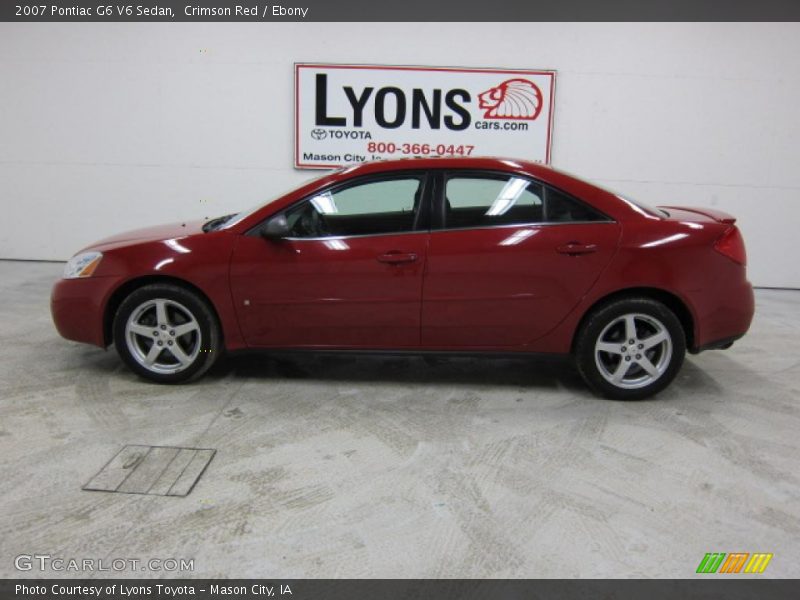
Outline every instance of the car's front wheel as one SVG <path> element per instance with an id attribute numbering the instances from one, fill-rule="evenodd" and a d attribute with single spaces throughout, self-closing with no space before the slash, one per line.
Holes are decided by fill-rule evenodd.
<path id="1" fill-rule="evenodd" d="M 221 349 L 219 327 L 215 316 L 207 302 L 197 294 L 180 286 L 169 284 L 151 284 L 137 289 L 124 299 L 116 313 L 113 325 L 114 344 L 120 357 L 133 371 L 146 378 L 161 383 L 179 383 L 199 377 L 213 365 Z"/>
<path id="2" fill-rule="evenodd" d="M 575 349 L 575 356 L 579 372 L 593 390 L 606 397 L 623 400 L 637 400 L 651 396 L 665 388 L 677 374 L 684 359 L 686 348 L 685 336 L 682 325 L 674 313 L 664 304 L 647 297 L 620 299 L 600 307 L 590 314 L 579 333 Z"/>

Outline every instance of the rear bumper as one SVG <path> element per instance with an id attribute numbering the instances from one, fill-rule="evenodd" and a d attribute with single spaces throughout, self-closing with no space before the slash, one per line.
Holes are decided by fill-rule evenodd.
<path id="1" fill-rule="evenodd" d="M 90 277 L 78 279 L 61 279 L 54 285 L 51 295 L 51 314 L 57 330 L 62 337 L 70 340 L 106 347 L 104 332 L 104 308 L 109 297 L 119 282 L 117 277 Z"/>
<path id="2" fill-rule="evenodd" d="M 695 339 L 690 350 L 696 352 L 709 349 L 726 347 L 746 333 L 751 325 L 755 309 L 754 294 L 751 284 L 746 280 L 735 285 L 727 285 L 724 290 L 717 290 L 711 298 L 706 298 L 702 301 L 695 303 L 696 321 Z"/>
<path id="3" fill-rule="evenodd" d="M 731 337 L 713 341 L 706 344 L 700 347 L 696 347 L 689 349 L 689 353 L 696 354 L 708 350 L 720 349 L 724 350 L 732 346 L 734 342 L 741 338 L 745 334 L 739 334 Z"/>

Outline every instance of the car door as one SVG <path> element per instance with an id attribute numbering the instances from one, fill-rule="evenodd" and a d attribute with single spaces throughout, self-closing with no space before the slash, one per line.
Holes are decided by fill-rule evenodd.
<path id="1" fill-rule="evenodd" d="M 264 347 L 327 347 L 352 348 L 416 347 L 420 340 L 420 314 L 422 281 L 429 235 L 428 217 L 429 209 L 427 174 L 422 172 L 404 172 L 400 174 L 362 178 L 332 187 L 303 200 L 284 210 L 290 232 L 286 239 L 266 240 L 255 231 L 238 239 L 233 255 L 230 272 L 231 288 L 243 335 L 248 345 Z"/>
<path id="2" fill-rule="evenodd" d="M 436 174 L 436 199 L 424 286 L 422 312 L 422 346 L 430 348 L 476 348 L 519 349 L 548 332 L 566 316 L 597 279 L 616 251 L 620 229 L 617 223 L 594 209 L 556 189 L 515 174 L 465 171 L 455 171 Z"/>

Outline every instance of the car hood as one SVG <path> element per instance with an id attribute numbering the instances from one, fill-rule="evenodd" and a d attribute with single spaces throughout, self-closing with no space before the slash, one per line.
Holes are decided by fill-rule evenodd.
<path id="1" fill-rule="evenodd" d="M 202 233 L 202 227 L 206 220 L 197 220 L 199 221 L 181 222 L 144 228 L 124 232 L 101 240 L 89 246 L 84 250 L 106 250 L 127 245 L 133 242 L 139 243 L 153 241 L 158 241 L 182 237 Z"/>

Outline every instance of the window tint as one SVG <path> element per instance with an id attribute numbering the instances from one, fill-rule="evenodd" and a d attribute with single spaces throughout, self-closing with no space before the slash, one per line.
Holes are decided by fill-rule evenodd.
<path id="1" fill-rule="evenodd" d="M 548 187 L 546 193 L 546 221 L 551 222 L 572 222 L 601 221 L 606 220 L 604 216 L 588 206 L 570 197 L 555 189 Z"/>
<path id="2" fill-rule="evenodd" d="M 363 235 L 411 231 L 414 227 L 414 218 L 419 206 L 423 180 L 417 177 L 407 178 L 372 181 L 348 187 L 334 192 L 326 191 L 300 203 L 285 212 L 291 237 L 317 237 Z"/>
<path id="3" fill-rule="evenodd" d="M 459 175 L 448 177 L 445 189 L 445 227 L 450 228 L 464 228 L 529 223 L 602 221 L 606 219 L 601 213 L 553 188 L 521 177 L 489 174 Z"/>
<path id="4" fill-rule="evenodd" d="M 457 176 L 448 178 L 446 187 L 445 210 L 446 226 L 450 228 L 473 227 L 521 223 L 539 222 L 543 220 L 542 186 L 522 177 L 488 176 Z"/>

